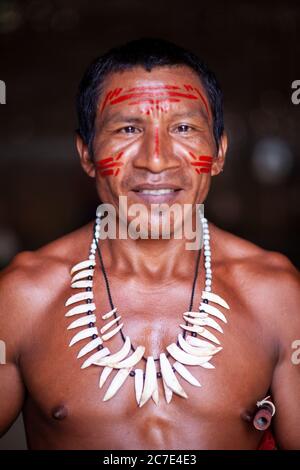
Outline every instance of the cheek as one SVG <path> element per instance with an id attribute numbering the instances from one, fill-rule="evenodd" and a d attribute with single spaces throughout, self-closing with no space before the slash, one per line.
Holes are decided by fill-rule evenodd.
<path id="1" fill-rule="evenodd" d="M 122 151 L 114 155 L 109 155 L 105 156 L 99 160 L 95 163 L 96 168 L 96 172 L 98 173 L 101 178 L 114 177 L 116 177 L 120 172 L 124 164 L 123 158 L 124 156 L 124 152 Z"/>
<path id="2" fill-rule="evenodd" d="M 207 155 L 199 154 L 189 151 L 189 163 L 195 172 L 200 175 L 201 174 L 209 174 L 211 171 L 212 166 L 213 158 L 211 155 Z"/>

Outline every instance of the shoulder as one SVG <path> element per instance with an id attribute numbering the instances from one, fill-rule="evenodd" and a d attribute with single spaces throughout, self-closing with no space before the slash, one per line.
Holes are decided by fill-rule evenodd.
<path id="1" fill-rule="evenodd" d="M 247 281 L 248 285 L 255 285 L 258 289 L 261 285 L 265 288 L 278 288 L 279 283 L 284 288 L 296 289 L 299 282 L 299 272 L 287 257 L 281 253 L 267 250 L 256 245 L 251 242 L 219 229 L 213 225 L 213 247 L 216 254 L 216 263 L 224 265 L 224 268 L 229 270 L 233 276 L 239 276 L 242 281 L 243 277 Z"/>
<path id="2" fill-rule="evenodd" d="M 1 338 L 9 345 L 12 356 L 20 349 L 36 323 L 42 321 L 45 315 L 47 315 L 52 305 L 68 285 L 70 268 L 76 261 L 84 248 L 88 251 L 88 241 L 86 240 L 87 226 L 54 241 L 35 251 L 24 251 L 16 255 L 9 265 L 0 273 L 0 326 Z"/>
<path id="3" fill-rule="evenodd" d="M 223 231 L 213 226 L 212 232 L 215 236 L 214 248 L 217 254 L 216 261 L 221 266 L 221 270 L 228 283 L 228 288 L 233 286 L 237 295 L 241 296 L 243 304 L 251 310 L 257 320 L 266 325 L 271 335 L 272 331 L 276 337 L 290 340 L 296 330 L 300 331 L 300 276 L 298 271 L 288 258 L 280 253 L 266 250 L 250 242 Z M 218 244 L 223 247 L 218 250 Z"/>

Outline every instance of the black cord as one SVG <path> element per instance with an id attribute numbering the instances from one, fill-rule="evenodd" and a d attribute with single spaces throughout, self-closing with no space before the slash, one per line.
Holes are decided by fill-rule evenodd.
<path id="1" fill-rule="evenodd" d="M 104 265 L 103 259 L 98 241 L 96 239 L 96 246 L 99 259 L 102 273 L 103 275 L 106 288 L 111 310 L 116 309 L 113 302 L 110 288 L 107 274 Z M 192 287 L 191 297 L 189 307 L 189 311 L 192 311 L 194 299 L 196 284 L 198 276 L 200 259 L 201 255 L 201 247 L 198 250 L 196 261 L 195 270 Z M 123 341 L 125 344 L 126 339 L 121 328 L 120 333 Z M 131 349 L 134 353 L 136 349 L 135 349 L 131 343 Z M 183 335 L 184 339 L 186 336 L 186 330 L 184 330 Z M 142 358 L 145 362 L 148 359 L 144 356 Z M 117 314 L 115 311 L 114 314 L 115 319 L 117 318 Z M 159 361 L 159 358 L 155 358 L 154 361 Z M 168 357 L 171 355 L 167 352 L 166 355 Z M 117 325 L 119 326 L 119 321 L 117 321 Z M 188 323 L 186 320 L 186 326 Z M 179 345 L 177 340 L 178 347 Z"/>

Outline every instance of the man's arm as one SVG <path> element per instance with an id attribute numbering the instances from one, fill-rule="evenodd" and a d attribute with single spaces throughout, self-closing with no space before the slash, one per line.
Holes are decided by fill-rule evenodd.
<path id="1" fill-rule="evenodd" d="M 24 254 L 20 254 L 15 259 L 10 266 L 3 271 L 0 276 L 0 339 L 1 343 L 0 354 L 0 437 L 9 429 L 21 411 L 25 392 L 25 388 L 23 384 L 18 364 L 22 339 L 26 333 L 24 317 L 26 316 L 25 305 L 23 296 L 24 292 L 22 281 L 24 274 L 22 266 Z"/>
<path id="2" fill-rule="evenodd" d="M 278 361 L 274 372 L 271 390 L 273 399 L 276 406 L 276 413 L 274 417 L 274 427 L 276 439 L 279 448 L 286 449 L 300 449 L 300 283 L 299 276 L 295 269 L 286 261 L 283 272 L 275 294 L 277 301 L 278 308 L 273 310 L 273 320 L 276 324 L 279 339 L 278 352 Z"/>

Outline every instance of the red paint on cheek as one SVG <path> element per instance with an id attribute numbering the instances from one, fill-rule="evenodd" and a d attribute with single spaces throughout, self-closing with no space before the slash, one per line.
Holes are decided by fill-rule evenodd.
<path id="1" fill-rule="evenodd" d="M 99 172 L 100 176 L 106 177 L 107 176 L 117 176 L 120 170 L 120 169 L 124 164 L 122 161 L 118 161 L 122 158 L 123 152 L 119 152 L 116 156 L 112 157 L 105 158 L 96 162 L 96 170 Z"/>
<path id="2" fill-rule="evenodd" d="M 193 166 L 197 174 L 206 173 L 210 173 L 212 165 L 213 160 L 213 156 L 204 155 L 200 155 L 196 156 L 193 152 L 189 152 L 190 157 L 194 160 L 190 162 L 192 167 Z"/>

